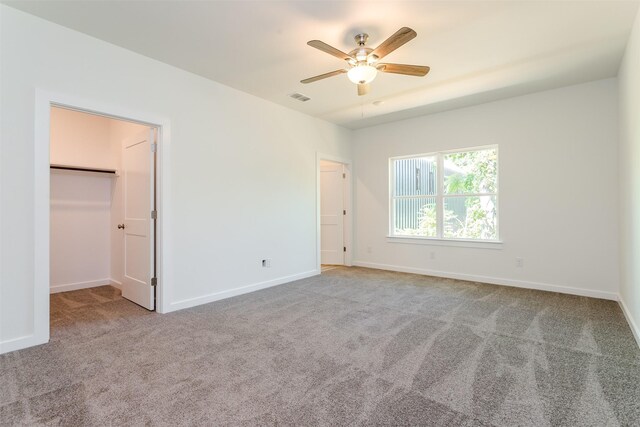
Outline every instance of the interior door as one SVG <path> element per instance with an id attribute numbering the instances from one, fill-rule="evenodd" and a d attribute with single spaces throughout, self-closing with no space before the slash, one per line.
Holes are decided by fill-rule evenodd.
<path id="1" fill-rule="evenodd" d="M 321 263 L 332 265 L 344 265 L 344 165 L 342 164 L 322 161 L 320 166 L 321 220 Z"/>
<path id="2" fill-rule="evenodd" d="M 151 218 L 155 209 L 155 129 L 148 129 L 123 142 L 122 174 L 123 180 L 124 212 L 124 272 L 122 290 L 122 296 L 150 310 L 155 310 L 155 291 L 152 282 L 154 278 L 155 264 L 155 219 Z"/>

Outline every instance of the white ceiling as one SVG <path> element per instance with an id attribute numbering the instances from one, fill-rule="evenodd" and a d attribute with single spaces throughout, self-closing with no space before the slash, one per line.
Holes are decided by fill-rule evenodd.
<path id="1" fill-rule="evenodd" d="M 24 1 L 2 1 L 13 7 L 290 108 L 352 128 L 357 128 L 423 114 L 616 75 L 638 7 L 638 1 L 400 1 Z M 348 53 L 354 46 L 353 36 L 360 32 L 369 33 L 369 46 L 374 47 L 404 25 L 413 28 L 419 36 L 385 58 L 385 62 L 429 65 L 432 71 L 424 78 L 380 73 L 372 83 L 370 95 L 358 98 L 355 85 L 343 74 L 304 86 L 299 80 L 343 67 L 343 61 L 306 45 L 307 40 L 319 39 Z M 295 91 L 311 97 L 310 101 L 302 103 L 287 96 Z"/>

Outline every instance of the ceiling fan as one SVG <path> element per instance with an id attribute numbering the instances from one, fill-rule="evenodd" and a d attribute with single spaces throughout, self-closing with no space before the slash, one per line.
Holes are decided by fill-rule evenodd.
<path id="1" fill-rule="evenodd" d="M 348 69 L 341 69 L 326 73 L 302 80 L 301 83 L 306 84 L 340 74 L 347 73 L 349 79 L 358 86 L 358 96 L 366 95 L 370 89 L 369 83 L 376 77 L 378 71 L 389 73 L 401 74 L 421 77 L 426 75 L 431 68 L 426 66 L 385 63 L 378 63 L 379 60 L 417 36 L 416 32 L 410 28 L 403 27 L 374 49 L 365 46 L 369 35 L 365 33 L 356 35 L 355 40 L 358 47 L 347 54 L 319 40 L 311 40 L 306 44 L 348 62 Z"/>

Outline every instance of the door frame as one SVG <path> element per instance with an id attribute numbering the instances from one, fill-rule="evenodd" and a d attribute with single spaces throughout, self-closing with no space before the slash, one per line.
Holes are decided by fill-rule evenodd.
<path id="1" fill-rule="evenodd" d="M 170 244 L 167 231 L 170 223 L 169 193 L 163 189 L 170 188 L 169 162 L 170 154 L 170 120 L 157 114 L 133 110 L 122 106 L 60 93 L 56 93 L 36 88 L 35 93 L 34 144 L 34 260 L 34 334 L 30 343 L 21 343 L 25 347 L 49 342 L 50 327 L 49 310 L 50 288 L 50 143 L 50 127 L 51 107 L 59 107 L 109 118 L 133 122 L 157 128 L 156 177 L 156 207 L 158 214 L 156 225 L 156 270 L 158 279 L 156 290 L 156 311 L 160 313 L 168 312 L 170 289 L 170 283 L 166 278 L 170 275 L 167 261 L 170 257 Z"/>
<path id="2" fill-rule="evenodd" d="M 316 233 L 316 267 L 319 274 L 321 271 L 321 169 L 321 161 L 323 160 L 343 164 L 346 176 L 344 186 L 344 208 L 347 212 L 344 216 L 344 225 L 343 229 L 344 239 L 344 244 L 346 248 L 344 259 L 344 266 L 352 266 L 353 250 L 353 216 L 352 189 L 352 164 L 351 160 L 328 154 L 317 152 L 316 157 Z"/>

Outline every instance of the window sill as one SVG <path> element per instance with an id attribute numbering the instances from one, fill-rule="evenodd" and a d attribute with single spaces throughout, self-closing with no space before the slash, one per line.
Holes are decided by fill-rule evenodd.
<path id="1" fill-rule="evenodd" d="M 503 242 L 501 241 L 453 239 L 448 239 L 424 237 L 396 236 L 387 236 L 387 242 L 392 243 L 408 244 L 429 245 L 439 246 L 462 247 L 484 249 L 502 250 Z"/>

